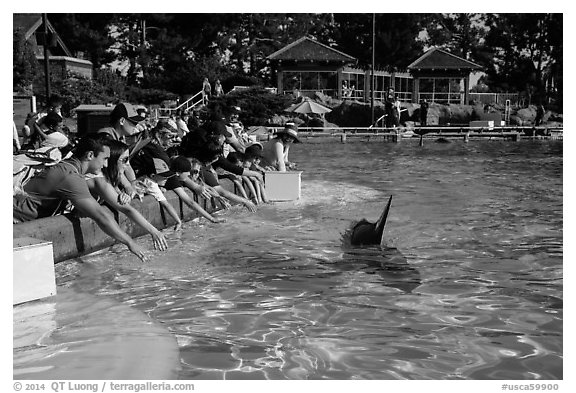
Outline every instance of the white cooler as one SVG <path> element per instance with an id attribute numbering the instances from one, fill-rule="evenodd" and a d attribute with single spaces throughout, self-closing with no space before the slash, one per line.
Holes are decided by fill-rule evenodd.
<path id="1" fill-rule="evenodd" d="M 21 238 L 13 239 L 13 305 L 52 296 L 56 294 L 56 288 L 52 242 L 25 237 L 27 238 Z"/>
<path id="2" fill-rule="evenodd" d="M 291 201 L 300 199 L 301 193 L 301 171 L 288 171 L 284 172 L 272 171 L 266 171 L 264 175 L 266 195 L 270 201 Z"/>

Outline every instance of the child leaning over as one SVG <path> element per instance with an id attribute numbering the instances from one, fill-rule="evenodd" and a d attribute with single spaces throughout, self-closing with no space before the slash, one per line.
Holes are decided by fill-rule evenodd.
<path id="1" fill-rule="evenodd" d="M 185 192 L 184 188 L 186 185 L 186 180 L 190 179 L 191 176 L 192 166 L 191 162 L 186 158 L 182 156 L 176 156 L 171 161 L 170 168 L 176 175 L 176 179 L 181 183 L 181 187 L 174 188 L 173 190 L 185 204 L 213 223 L 220 223 L 225 222 L 225 219 L 213 216 L 200 206 L 189 194 Z"/>

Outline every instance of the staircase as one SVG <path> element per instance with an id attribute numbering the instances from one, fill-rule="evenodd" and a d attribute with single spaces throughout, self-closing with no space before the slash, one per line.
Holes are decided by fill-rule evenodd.
<path id="1" fill-rule="evenodd" d="M 163 107 L 157 108 L 155 116 L 157 119 L 168 118 L 172 115 L 180 111 L 185 111 L 196 108 L 202 108 L 204 105 L 202 91 L 200 91 L 193 96 L 176 107 L 172 108 Z"/>

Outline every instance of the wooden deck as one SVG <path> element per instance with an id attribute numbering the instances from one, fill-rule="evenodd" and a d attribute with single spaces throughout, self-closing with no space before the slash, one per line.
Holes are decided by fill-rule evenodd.
<path id="1" fill-rule="evenodd" d="M 397 141 L 409 139 L 435 139 L 439 138 L 452 139 L 500 139 L 517 141 L 527 139 L 563 140 L 563 127 L 548 127 L 544 126 L 538 127 L 504 126 L 496 127 L 449 127 L 431 126 L 423 128 L 406 128 L 402 127 L 394 128 L 355 127 L 341 128 L 309 128 L 303 127 L 299 128 L 299 137 L 305 139 L 322 137 L 339 138 L 343 143 L 348 139 L 363 138 L 368 139 Z"/>

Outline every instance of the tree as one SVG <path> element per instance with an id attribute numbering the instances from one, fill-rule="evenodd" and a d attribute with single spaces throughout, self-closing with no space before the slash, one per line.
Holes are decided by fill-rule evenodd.
<path id="1" fill-rule="evenodd" d="M 375 14 L 375 62 L 377 68 L 385 68 L 391 70 L 404 70 L 417 57 L 422 53 L 422 43 L 417 39 L 422 28 L 422 24 L 425 19 L 423 14 Z M 372 62 L 372 14 L 334 14 L 335 23 L 334 38 L 338 45 L 338 49 L 357 58 L 359 66 L 369 68 Z"/>
<path id="2" fill-rule="evenodd" d="M 475 62 L 477 55 L 477 49 L 481 48 L 487 31 L 485 24 L 485 14 L 449 13 L 447 14 L 435 14 L 431 15 L 426 18 L 426 32 L 428 36 L 426 43 L 429 46 L 442 46 L 453 54 Z"/>
<path id="3" fill-rule="evenodd" d="M 36 74 L 38 73 L 39 67 L 38 62 L 36 58 L 31 44 L 26 41 L 23 30 L 19 28 L 13 31 L 13 91 L 18 92 L 22 92 L 27 94 L 31 94 L 31 87 Z"/>
<path id="4" fill-rule="evenodd" d="M 49 20 L 63 39 L 69 49 L 74 53 L 83 52 L 86 54 L 86 58 L 93 63 L 95 70 L 115 59 L 115 55 L 111 48 L 114 44 L 114 40 L 109 33 L 111 24 L 113 23 L 114 18 L 113 14 L 94 13 L 66 14 L 59 14 L 55 13 L 47 15 Z"/>
<path id="5" fill-rule="evenodd" d="M 486 37 L 485 47 L 492 53 L 492 65 L 487 65 L 490 82 L 497 86 L 524 91 L 530 98 L 534 93 L 539 101 L 544 99 L 546 94 L 546 79 L 555 78 L 561 85 L 562 55 L 562 14 L 505 14 L 501 15 L 487 15 L 487 25 L 490 29 Z"/>

